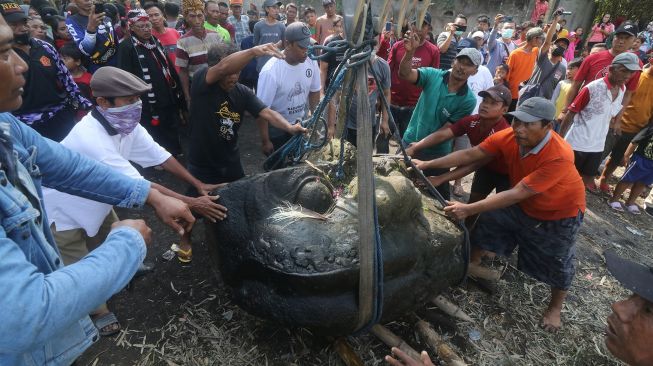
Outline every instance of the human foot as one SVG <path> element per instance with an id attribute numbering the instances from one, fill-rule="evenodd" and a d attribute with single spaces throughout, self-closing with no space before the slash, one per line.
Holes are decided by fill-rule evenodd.
<path id="1" fill-rule="evenodd" d="M 562 325 L 561 320 L 561 309 L 556 309 L 546 308 L 548 309 L 544 312 L 540 326 L 542 328 L 546 331 L 551 333 L 555 333 L 560 329 Z"/>

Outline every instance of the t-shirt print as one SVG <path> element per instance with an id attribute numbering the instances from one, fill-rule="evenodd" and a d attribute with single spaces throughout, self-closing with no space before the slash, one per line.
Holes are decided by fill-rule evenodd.
<path id="1" fill-rule="evenodd" d="M 219 129 L 219 136 L 227 141 L 231 141 L 235 137 L 234 128 L 234 123 L 240 123 L 240 115 L 236 112 L 231 111 L 229 103 L 226 101 L 224 101 L 216 113 L 218 117 Z"/>

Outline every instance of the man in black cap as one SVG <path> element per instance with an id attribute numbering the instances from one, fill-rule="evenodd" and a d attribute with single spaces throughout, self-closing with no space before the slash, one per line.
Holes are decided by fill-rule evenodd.
<path id="1" fill-rule="evenodd" d="M 574 165 L 574 156 L 570 146 L 556 133 L 552 131 L 552 124 L 555 114 L 555 107 L 552 102 L 540 97 L 534 97 L 527 100 L 510 114 L 514 116 L 512 127 L 491 135 L 479 145 L 470 149 L 458 151 L 444 157 L 426 162 L 414 161 L 419 169 L 437 169 L 487 163 L 496 158 L 500 165 L 507 167 L 511 189 L 496 194 L 474 203 L 451 202 L 443 210 L 458 221 L 482 212 L 471 235 L 472 251 L 469 268 L 470 275 L 474 276 L 478 273 L 482 257 L 498 255 L 508 257 L 518 245 L 518 269 L 551 287 L 551 299 L 540 324 L 545 330 L 553 332 L 561 327 L 561 312 L 563 303 L 575 273 L 575 241 L 585 210 L 585 198 L 583 182 Z"/>
<path id="2" fill-rule="evenodd" d="M 590 55 L 584 59 L 574 78 L 574 81 L 568 93 L 566 105 L 558 119 L 563 120 L 568 110 L 568 108 L 577 96 L 582 86 L 587 84 L 597 79 L 607 76 L 609 67 L 616 56 L 622 53 L 629 51 L 635 39 L 638 32 L 638 26 L 629 22 L 625 22 L 616 30 L 611 49 L 598 52 Z M 611 130 L 606 141 L 606 152 L 612 151 L 612 146 L 616 140 L 615 135 L 620 135 L 620 131 L 621 118 L 625 109 L 629 104 L 633 94 L 637 88 L 638 83 L 641 72 L 636 72 L 631 77 L 626 84 L 626 91 L 623 98 L 622 105 L 624 107 L 614 119 L 611 125 Z M 606 185 L 599 188 L 604 191 L 610 190 Z M 644 65 L 640 62 L 640 68 Z"/>
<path id="3" fill-rule="evenodd" d="M 5 18 L 13 33 L 14 41 L 13 48 L 16 52 L 30 67 L 25 73 L 26 84 L 24 88 L 22 105 L 12 113 L 23 122 L 35 129 L 42 135 L 56 141 L 61 141 L 75 124 L 75 117 L 79 109 L 87 109 L 91 108 L 91 103 L 82 95 L 60 56 L 53 46 L 39 39 L 31 38 L 27 23 L 27 18 L 18 4 L 12 1 L 4 0 L 0 2 L 0 11 Z"/>

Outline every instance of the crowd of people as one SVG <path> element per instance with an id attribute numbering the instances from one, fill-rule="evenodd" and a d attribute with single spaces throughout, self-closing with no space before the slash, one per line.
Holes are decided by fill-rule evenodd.
<path id="1" fill-rule="evenodd" d="M 243 1 L 184 0 L 180 3 L 74 0 L 66 4 L 35 0 L 26 5 L 10 0 L 0 0 L 0 74 L 6 82 L 0 90 L 0 203 L 3 215 L 0 275 L 13 283 L 0 303 L 21 310 L 1 317 L 7 329 L 20 329 L 20 335 L 0 338 L 0 364 L 19 364 L 26 358 L 38 364 L 69 364 L 99 337 L 118 333 L 121 324 L 105 303 L 137 273 L 152 270 L 143 260 L 151 232 L 143 220 L 119 220 L 112 206 L 137 208 L 148 202 L 180 235 L 177 256 L 182 263 L 192 262 L 192 225 L 196 215 L 211 221 L 226 219 L 229 211 L 209 192 L 245 176 L 238 146 L 238 132 L 244 121 L 256 120 L 263 154 L 270 155 L 295 135 L 307 132 L 302 123 L 330 89 L 345 51 L 326 54 L 319 62 L 308 57 L 310 47 L 348 38 L 344 17 L 337 13 L 335 0 L 322 0 L 323 10 L 270 0 L 243 13 Z M 545 330 L 556 331 L 562 326 L 561 309 L 575 273 L 575 242 L 586 208 L 586 192 L 608 194 L 611 209 L 640 214 L 636 201 L 653 182 L 653 21 L 641 33 L 637 23 L 625 20 L 613 23 L 606 13 L 586 36 L 580 26 L 569 32 L 563 10 L 549 11 L 547 0 L 537 0 L 530 19 L 520 24 L 512 15 L 479 16 L 472 27 L 461 13 L 437 33 L 428 12 L 420 25 L 415 18 L 396 25 L 391 18 L 377 38 L 368 73 L 369 120 L 357 120 L 355 99 L 344 115 L 344 139 L 356 145 L 357 123 L 372 123 L 375 136 L 388 140 L 396 132 L 409 155 L 449 204 L 443 210 L 453 218 L 465 221 L 471 233 L 470 277 L 482 272 L 482 257 L 509 256 L 517 249 L 520 270 L 551 287 L 551 298 L 540 324 Z M 651 280 L 636 265 L 613 257 L 615 276 L 637 294 L 615 309 L 607 344 L 614 354 L 635 365 L 653 362 L 650 351 L 627 345 L 633 334 L 625 333 L 626 309 L 651 332 L 651 290 L 633 285 Z M 183 193 L 145 180 L 133 164 L 167 171 L 189 186 Z M 339 92 L 325 110 L 328 138 L 336 137 Z M 462 177 L 475 173 L 468 202 L 462 202 Z M 627 168 L 612 191 L 609 181 L 619 165 Z M 653 215 L 653 192 L 643 209 Z M 390 103 L 388 112 L 381 107 L 382 96 Z M 623 205 L 620 197 L 629 188 L 631 192 Z"/>

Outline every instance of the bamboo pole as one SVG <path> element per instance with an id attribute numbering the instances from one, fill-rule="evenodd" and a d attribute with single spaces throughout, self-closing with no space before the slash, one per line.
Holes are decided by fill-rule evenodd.
<path id="1" fill-rule="evenodd" d="M 389 347 L 397 347 L 403 351 L 412 358 L 417 361 L 421 360 L 420 355 L 417 351 L 388 329 L 380 324 L 377 324 L 372 327 L 371 332 L 374 335 L 378 338 Z"/>
<path id="2" fill-rule="evenodd" d="M 437 353 L 438 357 L 444 361 L 449 366 L 467 366 L 463 359 L 456 354 L 453 350 L 435 330 L 430 324 L 423 320 L 419 320 L 416 325 L 417 330 L 423 338 L 426 343 Z"/>
<path id="3" fill-rule="evenodd" d="M 441 295 L 439 295 L 431 299 L 431 302 L 439 308 L 448 315 L 452 316 L 464 321 L 473 322 L 473 319 L 463 311 L 456 305 L 452 303 Z"/>

